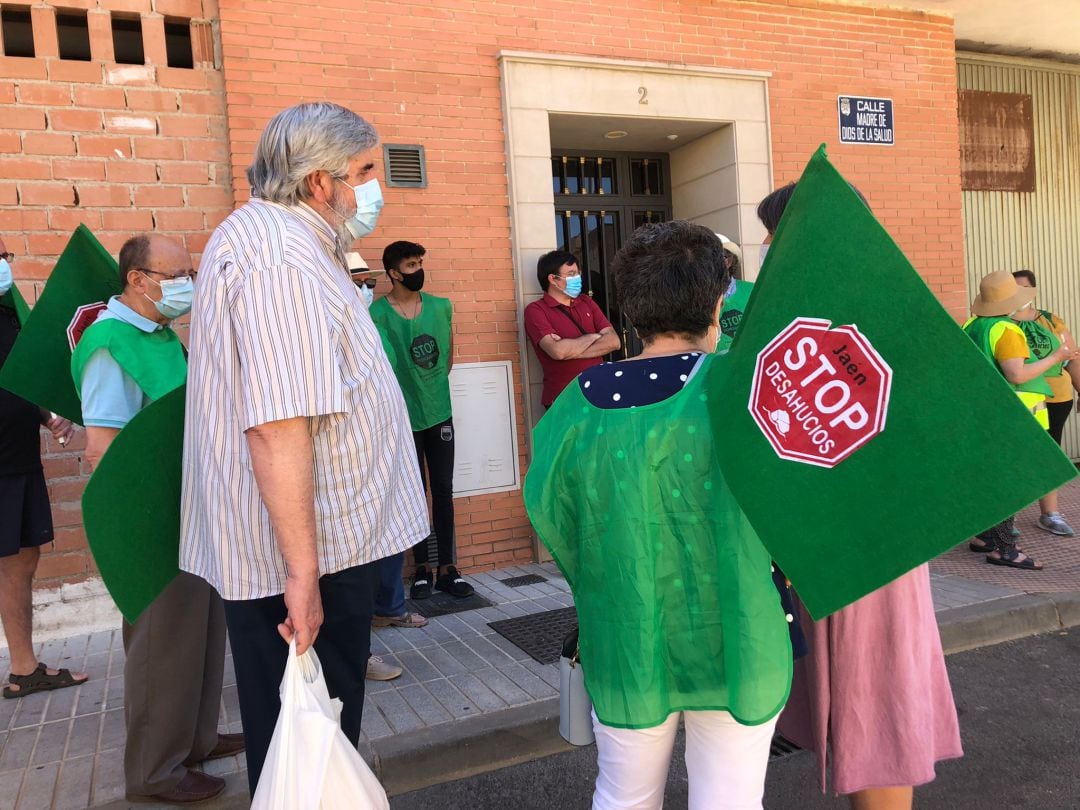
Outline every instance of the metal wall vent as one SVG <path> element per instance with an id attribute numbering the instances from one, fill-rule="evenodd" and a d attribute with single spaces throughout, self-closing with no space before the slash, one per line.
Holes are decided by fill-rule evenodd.
<path id="1" fill-rule="evenodd" d="M 424 153 L 424 147 L 420 145 L 404 145 L 384 144 L 384 157 L 386 184 L 391 187 L 404 187 L 423 188 L 428 186 Z"/>

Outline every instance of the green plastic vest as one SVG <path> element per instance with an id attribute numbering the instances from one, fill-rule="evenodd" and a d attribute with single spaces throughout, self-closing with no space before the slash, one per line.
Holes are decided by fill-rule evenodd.
<path id="1" fill-rule="evenodd" d="M 132 377 L 149 400 L 156 400 L 183 384 L 186 378 L 187 365 L 182 345 L 176 334 L 168 327 L 149 333 L 118 319 L 110 318 L 94 322 L 82 335 L 71 357 L 71 370 L 76 389 L 81 394 L 82 380 L 87 362 L 98 349 L 106 349 L 126 373 Z"/>
<path id="2" fill-rule="evenodd" d="M 1047 357 L 1059 348 L 1062 340 L 1045 324 L 1052 321 L 1051 313 L 1040 312 L 1047 323 L 1036 320 L 1015 322 L 1023 331 L 1032 356 L 1030 362 Z M 1060 376 L 1064 369 L 1064 364 L 1059 362 L 1051 367 L 1044 373 L 1043 377 L 1053 377 Z"/>
<path id="3" fill-rule="evenodd" d="M 729 489 L 713 452 L 714 437 L 710 420 L 710 392 L 718 389 L 728 358 L 710 354 L 679 393 L 660 403 L 628 409 L 599 409 L 588 402 L 575 382 L 560 395 L 533 432 L 534 454 L 523 495 L 530 520 L 572 587 L 579 623 L 579 644 L 585 682 L 598 718 L 606 725 L 623 728 L 651 728 L 679 710 L 728 710 L 741 724 L 754 725 L 770 720 L 786 704 L 793 665 L 787 625 L 771 575 L 771 559 Z"/>
<path id="4" fill-rule="evenodd" d="M 735 292 L 729 296 L 725 297 L 720 314 L 720 334 L 717 346 L 717 352 L 726 351 L 731 345 L 743 318 L 754 284 L 750 282 L 739 280 L 736 284 Z"/>
<path id="5" fill-rule="evenodd" d="M 991 343 L 991 331 L 996 324 L 1003 322 L 1019 327 L 1020 324 L 1005 316 L 997 317 L 984 317 L 971 318 L 963 328 L 985 355 L 993 362 L 996 342 Z M 1043 377 L 1039 377 L 1019 385 L 1008 384 L 1019 393 L 1026 393 L 1039 394 L 1046 396 L 1052 395 L 1052 390 Z M 1041 358 L 1032 356 L 1025 362 L 1030 363 Z M 1000 372 L 1000 368 L 995 361 L 995 366 Z"/>
<path id="6" fill-rule="evenodd" d="M 384 347 L 404 397 L 409 415 L 412 431 L 418 432 L 450 419 L 452 415 L 449 378 L 452 305 L 449 299 L 422 293 L 422 307 L 418 316 L 412 320 L 402 317 L 385 297 L 373 303 L 369 312 L 381 336 Z"/>

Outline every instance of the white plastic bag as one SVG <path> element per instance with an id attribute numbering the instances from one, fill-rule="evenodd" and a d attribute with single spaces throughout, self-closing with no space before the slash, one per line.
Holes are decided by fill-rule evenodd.
<path id="1" fill-rule="evenodd" d="M 388 798 L 377 778 L 339 727 L 341 701 L 330 698 L 320 663 L 313 648 L 301 656 L 295 654 L 295 640 L 291 645 L 285 671 L 280 687 L 281 709 L 251 806 L 253 810 L 389 810 Z"/>

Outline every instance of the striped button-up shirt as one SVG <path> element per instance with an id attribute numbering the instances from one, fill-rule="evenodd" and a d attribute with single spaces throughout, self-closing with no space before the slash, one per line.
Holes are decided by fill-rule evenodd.
<path id="1" fill-rule="evenodd" d="M 228 217 L 212 234 L 202 257 L 190 325 L 190 348 L 184 443 L 180 568 L 205 579 L 229 601 L 260 598 L 284 592 L 286 569 L 254 475 L 245 431 L 258 425 L 298 417 L 309 419 L 313 450 L 316 528 L 320 573 L 327 574 L 383 558 L 411 547 L 428 534 L 427 510 L 406 406 L 370 315 L 342 262 L 331 227 L 307 205 L 289 206 L 253 199 Z"/>

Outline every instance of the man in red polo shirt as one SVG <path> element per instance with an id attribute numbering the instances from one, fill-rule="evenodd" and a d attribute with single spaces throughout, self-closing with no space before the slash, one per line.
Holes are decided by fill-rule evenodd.
<path id="1" fill-rule="evenodd" d="M 622 342 L 597 304 L 587 295 L 582 296 L 582 278 L 576 257 L 568 251 L 552 251 L 540 257 L 537 267 L 538 281 L 545 294 L 543 298 L 528 305 L 524 313 L 525 329 L 544 371 L 544 384 L 541 403 L 547 409 L 568 384 L 585 369 L 600 363 L 603 356 L 619 348 Z"/>

